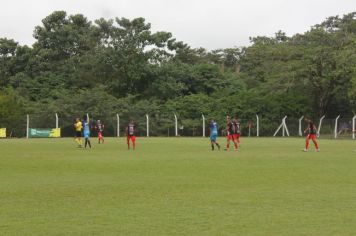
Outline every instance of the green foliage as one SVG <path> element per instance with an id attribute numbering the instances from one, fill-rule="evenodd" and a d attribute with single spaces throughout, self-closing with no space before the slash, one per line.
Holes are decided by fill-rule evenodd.
<path id="1" fill-rule="evenodd" d="M 272 37 L 259 36 L 250 38 L 252 44 L 247 47 L 218 49 L 210 51 L 203 48 L 192 48 L 187 44 L 173 38 L 171 33 L 162 31 L 151 33 L 151 25 L 142 18 L 128 19 L 124 18 L 106 19 L 102 18 L 91 22 L 82 14 L 70 15 L 63 11 L 56 11 L 43 19 L 41 25 L 35 27 L 34 34 L 36 41 L 31 47 L 20 45 L 12 39 L 0 38 L 0 89 L 13 92 L 24 105 L 26 112 L 33 114 L 58 112 L 68 120 L 87 113 L 97 117 L 114 117 L 117 112 L 124 117 L 135 117 L 140 120 L 146 113 L 155 118 L 151 121 L 164 125 L 171 119 L 173 113 L 178 114 L 184 126 L 197 126 L 201 113 L 224 122 L 226 114 L 234 114 L 247 121 L 259 113 L 268 120 L 279 120 L 285 115 L 299 117 L 304 114 L 309 114 L 314 117 L 324 115 L 334 117 L 338 115 L 349 116 L 356 112 L 356 12 L 342 16 L 330 17 L 320 24 L 313 26 L 308 32 L 289 37 L 280 30 Z"/>
<path id="2" fill-rule="evenodd" d="M 24 108 L 22 103 L 19 99 L 17 93 L 11 89 L 6 89 L 0 90 L 0 128 L 8 128 L 8 135 L 17 136 L 23 136 L 22 129 L 21 125 L 25 119 L 24 112 Z"/>

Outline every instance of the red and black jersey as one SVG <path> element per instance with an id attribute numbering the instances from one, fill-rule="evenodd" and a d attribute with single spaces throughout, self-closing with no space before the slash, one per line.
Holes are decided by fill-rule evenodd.
<path id="1" fill-rule="evenodd" d="M 233 134 L 240 134 L 240 123 L 238 122 L 233 122 L 233 127 L 234 125 L 233 132 L 234 130 Z"/>
<path id="2" fill-rule="evenodd" d="M 135 124 L 133 123 L 129 123 L 127 127 L 127 134 L 128 136 L 132 136 L 135 135 Z"/>
<path id="3" fill-rule="evenodd" d="M 234 132 L 234 126 L 232 122 L 228 122 L 227 124 L 227 128 L 228 134 L 233 134 Z"/>
<path id="4" fill-rule="evenodd" d="M 311 123 L 310 125 L 309 123 L 308 133 L 311 134 L 316 134 L 317 132 L 315 125 Z"/>
<path id="5" fill-rule="evenodd" d="M 96 128 L 97 132 L 103 132 L 104 128 L 104 125 L 100 123 L 96 125 Z"/>

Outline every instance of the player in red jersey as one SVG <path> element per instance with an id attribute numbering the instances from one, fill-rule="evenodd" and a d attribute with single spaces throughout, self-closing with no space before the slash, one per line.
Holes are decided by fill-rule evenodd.
<path id="1" fill-rule="evenodd" d="M 235 151 L 237 151 L 238 147 L 237 142 L 234 138 L 234 134 L 236 131 L 235 132 L 235 127 L 229 116 L 227 116 L 227 124 L 226 128 L 227 134 L 227 144 L 225 150 L 228 150 L 230 146 L 230 141 L 233 141 L 235 147 Z"/>
<path id="2" fill-rule="evenodd" d="M 103 132 L 104 128 L 104 124 L 102 124 L 100 120 L 97 120 L 97 123 L 95 127 L 97 131 L 98 137 L 98 143 L 100 144 L 101 142 L 104 143 Z"/>
<path id="3" fill-rule="evenodd" d="M 240 124 L 236 116 L 233 120 L 233 125 L 235 126 L 234 133 L 233 137 L 236 141 L 239 147 L 240 141 L 240 135 L 241 131 L 240 128 Z"/>
<path id="4" fill-rule="evenodd" d="M 316 140 L 317 129 L 313 122 L 309 119 L 305 119 L 305 120 L 308 124 L 308 128 L 303 132 L 306 134 L 307 134 L 306 143 L 305 149 L 302 151 L 307 152 L 308 150 L 308 148 L 310 139 L 312 140 L 315 146 L 316 150 L 316 151 L 320 151 L 319 150 L 318 144 Z"/>
<path id="5" fill-rule="evenodd" d="M 136 128 L 134 123 L 132 119 L 131 118 L 127 126 L 126 130 L 127 140 L 127 145 L 129 150 L 130 148 L 130 139 L 132 142 L 133 146 L 133 150 L 135 150 L 135 146 L 136 136 L 135 137 Z"/>

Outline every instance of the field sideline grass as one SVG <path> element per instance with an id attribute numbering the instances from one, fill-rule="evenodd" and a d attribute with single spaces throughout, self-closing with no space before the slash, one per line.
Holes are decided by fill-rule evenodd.
<path id="1" fill-rule="evenodd" d="M 105 145 L 96 145 L 96 139 L 92 138 L 93 150 L 77 149 L 73 139 L 64 138 L 60 139 L 0 139 L 0 235 L 190 235 L 354 235 L 356 231 L 356 150 L 356 142 L 349 140 L 319 140 L 321 152 L 316 153 L 312 142 L 310 152 L 303 154 L 304 138 L 242 138 L 242 146 L 239 152 L 211 151 L 208 139 L 198 138 L 138 138 L 137 151 L 127 151 L 124 139 L 107 138 Z M 225 139 L 219 138 L 221 144 L 225 144 Z"/>

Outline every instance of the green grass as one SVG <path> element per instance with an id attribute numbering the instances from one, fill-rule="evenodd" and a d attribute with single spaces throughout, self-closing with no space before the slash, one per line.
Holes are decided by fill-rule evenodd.
<path id="1" fill-rule="evenodd" d="M 242 138 L 241 152 L 211 151 L 207 139 L 197 138 L 138 138 L 138 146 L 136 151 L 127 151 L 124 139 L 107 139 L 104 145 L 96 145 L 93 137 L 94 146 L 92 150 L 77 149 L 73 139 L 60 139 L 0 140 L 0 235 L 183 235 L 354 235 L 356 231 L 356 150 L 356 143 L 350 140 L 319 140 L 321 152 L 315 152 L 312 143 L 309 153 L 300 152 L 304 145 L 304 139 L 292 138 Z M 220 144 L 225 143 L 225 139 L 219 138 Z"/>

